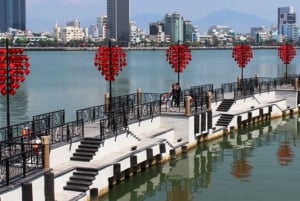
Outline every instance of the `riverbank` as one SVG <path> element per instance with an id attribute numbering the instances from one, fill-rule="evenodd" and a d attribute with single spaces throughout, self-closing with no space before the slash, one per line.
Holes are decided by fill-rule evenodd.
<path id="1" fill-rule="evenodd" d="M 23 47 L 25 51 L 96 51 L 98 47 Z M 159 50 L 157 51 L 164 50 L 165 50 L 169 47 L 125 47 L 122 49 L 129 51 L 139 51 L 148 50 L 146 51 L 152 50 L 154 51 Z M 228 47 L 190 47 L 191 50 L 230 50 L 234 47 L 230 46 L 226 46 Z M 277 49 L 280 47 L 278 46 L 252 46 L 253 49 Z M 296 49 L 300 49 L 300 47 L 295 47 Z"/>

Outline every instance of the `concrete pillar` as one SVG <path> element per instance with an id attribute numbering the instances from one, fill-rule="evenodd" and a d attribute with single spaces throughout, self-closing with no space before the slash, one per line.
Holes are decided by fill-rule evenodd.
<path id="1" fill-rule="evenodd" d="M 209 110 L 213 109 L 211 108 L 212 98 L 212 94 L 209 90 L 209 92 L 207 92 L 207 98 L 208 96 L 207 103 L 207 109 Z"/>
<path id="2" fill-rule="evenodd" d="M 32 183 L 23 183 L 22 186 L 22 201 L 33 201 L 32 185 Z"/>
<path id="3" fill-rule="evenodd" d="M 99 201 L 98 194 L 98 189 L 97 188 L 93 188 L 91 189 L 90 190 L 90 201 Z"/>
<path id="4" fill-rule="evenodd" d="M 137 104 L 140 105 L 142 104 L 142 91 L 139 87 L 137 90 Z"/>
<path id="5" fill-rule="evenodd" d="M 294 89 L 296 91 L 298 91 L 298 78 L 295 78 Z"/>
<path id="6" fill-rule="evenodd" d="M 46 172 L 44 175 L 44 189 L 45 197 L 45 201 L 55 201 L 55 192 L 54 188 L 55 190 L 54 183 L 54 173 L 52 172 Z"/>
<path id="7" fill-rule="evenodd" d="M 109 93 L 105 93 L 104 97 L 105 111 L 105 112 L 109 112 L 110 97 Z"/>
<path id="8" fill-rule="evenodd" d="M 46 170 L 50 168 L 50 151 L 49 136 L 42 136 L 41 139 L 42 143 L 44 147 L 44 169 Z"/>
<path id="9" fill-rule="evenodd" d="M 190 116 L 192 114 L 191 111 L 191 103 L 192 97 L 190 96 L 186 96 L 185 99 L 185 114 L 186 116 Z"/>

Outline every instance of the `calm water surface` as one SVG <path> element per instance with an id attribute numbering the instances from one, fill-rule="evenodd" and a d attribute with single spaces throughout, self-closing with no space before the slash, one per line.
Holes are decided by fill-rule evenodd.
<path id="1" fill-rule="evenodd" d="M 11 120 L 12 124 L 30 120 L 31 116 L 63 109 L 65 109 L 67 121 L 75 120 L 75 110 L 87 107 L 99 105 L 103 104 L 104 95 L 108 90 L 109 85 L 93 65 L 93 60 L 95 52 L 91 51 L 28 51 L 25 53 L 29 56 L 31 65 L 31 72 L 15 96 L 11 98 Z M 113 88 L 112 92 L 113 96 L 135 93 L 138 88 L 141 88 L 143 92 L 164 92 L 169 91 L 172 83 L 177 82 L 177 75 L 166 61 L 165 56 L 165 51 L 127 51 L 127 65 L 117 78 L 117 81 L 112 84 Z M 219 87 L 221 83 L 235 82 L 237 77 L 241 75 L 241 71 L 231 57 L 231 50 L 194 50 L 192 53 L 193 59 L 186 69 L 180 76 L 180 82 L 183 89 L 204 84 L 209 84 L 213 83 L 215 87 Z M 277 55 L 277 50 L 254 50 L 254 57 L 249 64 L 244 70 L 244 77 L 252 77 L 256 75 L 267 77 L 274 77 L 283 76 L 285 69 Z M 6 126 L 6 97 L 0 96 L 0 127 Z M 288 72 L 292 74 L 300 74 L 300 60 L 297 56 L 288 68 Z"/>
<path id="2" fill-rule="evenodd" d="M 208 144 L 204 144 L 189 152 L 185 157 L 158 167 L 154 167 L 117 186 L 103 199 L 108 200 L 116 200 L 175 201 L 208 200 L 215 201 L 219 200 L 272 201 L 293 201 L 299 200 L 300 196 L 299 186 L 300 182 L 300 175 L 299 125 L 298 118 L 287 120 L 277 120 L 246 131 L 242 131 L 237 135 L 231 135 Z M 11 100 L 11 124 L 30 120 L 35 115 L 65 109 L 67 121 L 75 120 L 75 110 L 103 104 L 104 95 L 108 90 L 108 84 L 92 64 L 95 52 L 81 51 L 34 51 L 25 53 L 30 57 L 31 73 Z M 127 57 L 127 65 L 113 84 L 113 96 L 135 93 L 137 89 L 141 88 L 143 92 L 164 92 L 169 91 L 171 84 L 177 81 L 177 77 L 165 59 L 165 51 L 129 51 Z M 231 50 L 199 50 L 192 51 L 193 59 L 186 70 L 180 76 L 181 85 L 183 89 L 198 85 L 214 83 L 215 88 L 219 87 L 221 83 L 235 82 L 237 77 L 241 75 L 241 71 L 231 57 Z M 277 55 L 277 50 L 254 50 L 254 57 L 244 71 L 244 77 L 252 77 L 257 74 L 264 77 L 276 77 L 284 75 L 285 69 Z M 0 127 L 6 126 L 6 97 L 0 96 Z M 300 60 L 297 56 L 288 68 L 288 74 L 300 74 Z"/>
<path id="3" fill-rule="evenodd" d="M 155 166 L 120 184 L 113 187 L 109 194 L 102 199 L 104 201 L 111 201 L 115 200 L 122 201 L 196 201 L 200 200 L 207 201 L 296 201 L 300 199 L 299 189 L 300 179 L 300 147 L 299 149 L 300 137 L 299 133 L 300 127 L 299 117 L 287 120 L 281 121 L 281 119 L 271 121 L 236 133 L 206 144 L 202 144 L 184 156 L 175 161 L 171 161 L 161 166 Z"/>

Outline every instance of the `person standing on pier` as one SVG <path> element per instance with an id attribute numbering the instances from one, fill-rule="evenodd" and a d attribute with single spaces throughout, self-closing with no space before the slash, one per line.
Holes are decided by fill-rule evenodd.
<path id="1" fill-rule="evenodd" d="M 181 88 L 179 84 L 180 83 L 176 83 L 175 94 L 176 94 L 175 97 L 175 103 L 176 107 L 180 107 L 180 100 L 181 92 Z"/>
<path id="2" fill-rule="evenodd" d="M 173 82 L 170 94 L 171 100 L 171 108 L 175 106 L 173 105 L 176 105 L 176 84 L 174 83 Z"/>

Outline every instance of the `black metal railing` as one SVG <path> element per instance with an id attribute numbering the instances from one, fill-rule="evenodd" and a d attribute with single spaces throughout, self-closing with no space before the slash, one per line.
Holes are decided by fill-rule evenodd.
<path id="1" fill-rule="evenodd" d="M 72 141 L 73 138 L 82 137 L 84 136 L 84 123 L 82 119 L 80 120 L 66 123 L 62 125 L 50 128 L 44 129 L 46 130 L 41 130 L 34 135 L 39 136 L 49 136 L 49 143 L 52 145 L 63 142 L 68 142 Z"/>
<path id="2" fill-rule="evenodd" d="M 123 133 L 128 131 L 128 128 L 129 124 L 137 122 L 141 122 L 143 120 L 153 118 L 156 116 L 160 115 L 160 101 L 152 101 L 154 102 L 143 103 L 145 104 L 131 106 L 127 107 L 123 107 L 122 112 L 112 112 L 108 114 L 107 118 L 100 119 L 100 137 L 103 141 L 108 138 L 114 136 L 115 138 L 118 134 Z"/>
<path id="3" fill-rule="evenodd" d="M 39 128 L 54 127 L 60 126 L 64 124 L 65 124 L 65 111 L 63 110 L 59 110 L 57 111 L 51 112 L 38 115 L 33 116 L 33 124 L 34 122 L 33 130 L 36 131 L 41 129 Z"/>
<path id="4" fill-rule="evenodd" d="M 79 120 L 77 121 L 69 122 L 59 126 L 49 127 L 39 127 L 34 133 L 31 128 L 32 122 L 31 123 L 27 122 L 26 124 L 19 124 L 11 126 L 13 133 L 14 134 L 12 138 L 7 138 L 7 133 L 8 127 L 0 128 L 1 139 L 0 144 L 9 144 L 7 145 L 18 143 L 30 143 L 30 142 L 38 137 L 45 136 L 49 136 L 50 143 L 51 145 L 62 142 L 68 142 L 73 138 L 84 136 L 84 124 L 83 120 Z M 24 125 L 28 125 L 28 127 L 24 127 Z"/>
<path id="5" fill-rule="evenodd" d="M 44 149 L 42 144 L 26 144 L 22 143 L 24 144 L 15 144 L 19 146 L 19 151 L 13 154 L 0 160 L 0 186 L 8 185 L 14 181 L 23 178 L 25 178 L 29 173 L 34 172 L 40 171 L 43 167 L 43 160 L 44 162 L 43 155 L 44 157 L 43 151 Z"/>
<path id="6" fill-rule="evenodd" d="M 79 119 L 83 119 L 84 122 L 94 122 L 101 119 L 107 118 L 109 113 L 115 113 L 122 112 L 124 108 L 136 107 L 137 104 L 138 106 L 138 98 L 136 93 L 127 95 L 113 97 L 112 100 L 112 104 L 111 111 L 109 111 L 109 105 L 105 105 L 95 106 L 77 110 L 76 113 L 76 118 Z M 158 93 L 141 93 L 140 102 L 142 104 L 160 100 L 160 94 Z"/>

